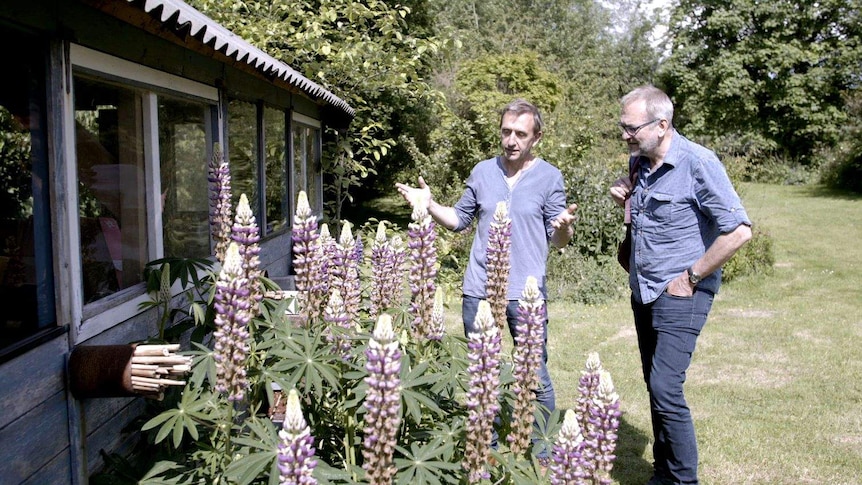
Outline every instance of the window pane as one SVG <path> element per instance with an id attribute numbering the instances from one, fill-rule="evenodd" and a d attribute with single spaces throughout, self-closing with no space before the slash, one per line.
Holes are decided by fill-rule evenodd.
<path id="1" fill-rule="evenodd" d="M 207 165 L 207 133 L 206 114 L 210 108 L 207 104 L 160 96 L 158 110 L 162 219 L 164 247 L 164 257 L 206 257 L 210 255 Z"/>
<path id="2" fill-rule="evenodd" d="M 265 152 L 266 180 L 266 234 L 279 231 L 285 228 L 287 222 L 285 214 L 287 205 L 286 200 L 288 187 L 286 183 L 286 127 L 284 111 L 265 107 L 264 114 L 266 148 Z"/>
<path id="3" fill-rule="evenodd" d="M 241 195 L 245 193 L 256 217 L 259 218 L 258 209 L 258 175 L 257 154 L 258 148 L 257 125 L 257 110 L 255 104 L 237 100 L 230 100 L 228 107 L 228 153 L 231 176 L 232 204 L 234 211 Z"/>
<path id="4" fill-rule="evenodd" d="M 146 201 L 142 131 L 142 105 L 140 92 L 75 75 L 74 84 L 75 98 L 76 150 L 79 186 L 79 216 L 82 258 L 84 303 L 89 303 L 141 282 L 144 266 L 148 259 L 147 240 Z"/>
<path id="5" fill-rule="evenodd" d="M 304 173 L 306 150 L 305 144 L 306 140 L 306 129 L 304 125 L 294 123 L 292 129 L 293 161 L 292 165 L 293 169 L 293 200 L 295 201 L 300 191 L 307 191 L 307 187 Z"/>
<path id="6" fill-rule="evenodd" d="M 6 72 L 0 92 L 0 200 L 0 309 L 0 350 L 37 333 L 41 329 L 52 327 L 55 322 L 49 195 L 43 103 L 44 93 L 42 61 L 44 54 L 32 39 L 23 38 L 19 33 L 0 32 L 0 43 L 16 46 L 5 53 Z"/>
<path id="7" fill-rule="evenodd" d="M 322 214 L 322 195 L 323 191 L 322 186 L 321 161 L 320 156 L 320 129 L 308 127 L 307 130 L 307 138 L 306 145 L 307 149 L 306 162 L 307 166 L 306 171 L 309 188 L 309 206 L 319 214 Z"/>

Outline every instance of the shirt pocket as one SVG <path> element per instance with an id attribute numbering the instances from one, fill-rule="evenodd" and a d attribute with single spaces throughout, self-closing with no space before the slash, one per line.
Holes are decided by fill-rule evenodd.
<path id="1" fill-rule="evenodd" d="M 671 222 L 673 210 L 672 209 L 673 195 L 657 192 L 653 192 L 647 201 L 647 214 L 650 219 L 657 223 L 662 223 Z"/>

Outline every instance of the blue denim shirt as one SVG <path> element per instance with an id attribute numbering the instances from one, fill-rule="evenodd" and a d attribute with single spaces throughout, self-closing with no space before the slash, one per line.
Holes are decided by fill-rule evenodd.
<path id="1" fill-rule="evenodd" d="M 674 130 L 670 148 L 662 164 L 654 173 L 650 173 L 649 160 L 644 157 L 630 158 L 630 164 L 637 164 L 637 178 L 631 198 L 632 232 L 632 250 L 630 262 L 630 284 L 635 300 L 641 303 L 651 303 L 665 290 L 670 281 L 683 272 L 702 256 L 719 235 L 731 232 L 742 224 L 751 225 L 749 218 L 721 163 L 714 152 L 687 139 Z M 717 294 L 721 281 L 721 269 L 705 277 L 697 287 Z"/>

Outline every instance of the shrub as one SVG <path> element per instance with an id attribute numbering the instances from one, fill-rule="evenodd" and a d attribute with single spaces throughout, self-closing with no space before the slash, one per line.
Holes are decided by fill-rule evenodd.
<path id="1" fill-rule="evenodd" d="M 599 304 L 626 295 L 628 287 L 626 273 L 619 265 L 614 257 L 603 256 L 597 257 L 586 257 L 573 250 L 552 251 L 548 265 L 547 288 L 549 299 L 561 299 L 574 302 L 588 304 Z"/>
<path id="2" fill-rule="evenodd" d="M 744 276 L 756 274 L 771 274 L 773 270 L 773 266 L 775 262 L 772 239 L 767 232 L 760 229 L 759 226 L 754 226 L 752 239 L 745 245 L 724 265 L 722 278 L 724 282 L 728 282 Z"/>

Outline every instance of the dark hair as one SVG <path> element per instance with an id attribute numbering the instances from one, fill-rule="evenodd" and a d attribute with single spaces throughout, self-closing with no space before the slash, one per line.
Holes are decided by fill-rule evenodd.
<path id="1" fill-rule="evenodd" d="M 534 133 L 537 134 L 543 132 L 544 123 L 540 112 L 536 106 L 525 100 L 519 98 L 512 101 L 502 110 L 501 117 L 501 127 L 502 125 L 502 118 L 508 113 L 513 113 L 519 116 L 526 113 L 532 114 L 534 121 Z"/>

